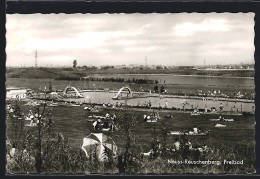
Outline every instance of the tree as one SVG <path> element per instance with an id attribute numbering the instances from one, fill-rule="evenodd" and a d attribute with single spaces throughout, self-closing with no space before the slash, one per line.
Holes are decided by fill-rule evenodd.
<path id="1" fill-rule="evenodd" d="M 16 146 L 17 147 L 15 148 L 20 147 L 23 145 L 23 142 L 21 142 L 25 136 L 24 127 L 25 127 L 24 122 L 24 117 L 21 110 L 20 106 L 18 104 L 18 100 L 16 100 L 15 99 L 14 104 L 10 105 L 13 110 L 12 112 L 7 112 L 7 117 L 11 119 L 12 125 L 12 129 L 10 130 L 14 131 L 12 133 L 12 144 Z"/>
<path id="2" fill-rule="evenodd" d="M 49 91 L 52 92 L 52 83 L 50 79 L 49 84 Z"/>
<path id="3" fill-rule="evenodd" d="M 10 106 L 8 111 L 7 109 L 7 118 L 12 121 L 12 137 L 8 140 L 10 140 L 10 144 L 14 146 L 15 150 L 15 155 L 11 159 L 7 159 L 7 170 L 12 173 L 13 172 L 18 172 L 25 173 L 30 172 L 39 174 L 44 172 L 46 173 L 56 171 L 63 173 L 67 172 L 71 169 L 68 161 L 71 159 L 71 154 L 69 148 L 68 140 L 64 138 L 62 134 L 54 134 L 52 128 L 52 115 L 51 110 L 48 109 L 46 101 L 40 105 L 32 108 L 31 113 L 35 122 L 36 126 L 32 128 L 25 128 L 24 121 L 25 116 L 19 105 L 17 99 L 14 104 L 11 101 Z"/>
<path id="4" fill-rule="evenodd" d="M 129 172 L 128 169 L 129 171 L 131 167 L 130 166 L 134 165 L 135 162 L 134 162 L 133 158 L 136 158 L 138 152 L 135 150 L 137 150 L 135 144 L 134 146 L 135 143 L 133 139 L 134 135 L 134 128 L 137 122 L 137 118 L 131 113 L 127 105 L 127 99 L 126 99 L 123 113 L 119 114 L 119 115 L 117 118 L 117 124 L 120 129 L 122 129 L 123 132 L 122 137 L 125 142 L 124 145 L 122 153 L 118 155 L 118 163 L 119 173 L 124 173 Z"/>
<path id="5" fill-rule="evenodd" d="M 73 68 L 76 68 L 77 64 L 77 60 L 74 60 L 73 63 Z"/>
<path id="6" fill-rule="evenodd" d="M 162 69 L 162 66 L 158 66 L 160 65 L 156 66 L 156 69 Z"/>

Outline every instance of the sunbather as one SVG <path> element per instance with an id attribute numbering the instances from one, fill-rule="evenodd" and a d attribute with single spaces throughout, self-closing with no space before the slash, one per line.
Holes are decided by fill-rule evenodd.
<path id="1" fill-rule="evenodd" d="M 194 134 L 197 134 L 198 132 L 198 127 L 197 129 L 196 125 L 194 125 L 193 130 Z"/>
<path id="2" fill-rule="evenodd" d="M 174 148 L 177 152 L 178 151 L 180 150 L 180 143 L 177 137 L 176 139 L 175 137 Z"/>

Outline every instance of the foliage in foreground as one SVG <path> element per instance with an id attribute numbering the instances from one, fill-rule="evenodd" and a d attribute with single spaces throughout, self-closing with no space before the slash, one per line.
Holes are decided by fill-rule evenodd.
<path id="1" fill-rule="evenodd" d="M 155 173 L 159 174 L 166 173 L 254 173 L 255 170 L 252 164 L 254 160 L 251 152 L 254 148 L 245 145 L 240 148 L 234 148 L 231 146 L 226 146 L 220 150 L 218 149 L 212 149 L 208 154 L 199 154 L 195 152 L 190 153 L 186 159 L 182 157 L 183 153 L 174 153 L 170 154 L 166 157 L 158 157 L 154 159 L 147 157 L 138 156 L 131 161 L 126 169 L 125 173 Z M 79 173 L 119 173 L 117 158 L 113 159 L 108 162 L 100 162 L 96 159 L 90 160 L 86 158 L 85 154 L 81 151 L 69 151 L 69 149 L 65 147 L 63 142 L 59 144 L 57 142 L 52 153 L 44 152 L 43 163 L 41 173 L 46 173 L 50 174 L 55 173 L 64 173 L 62 174 L 70 173 L 74 174 Z M 37 173 L 35 166 L 35 159 L 31 153 L 26 154 L 19 152 L 12 159 L 7 162 L 7 173 Z M 210 160 L 219 161 L 223 164 L 217 165 L 204 165 L 172 164 L 168 162 L 169 159 L 179 161 L 185 161 L 185 159 L 189 161 L 199 161 L 197 160 L 205 161 Z M 224 165 L 223 162 L 225 158 L 231 160 L 238 157 L 237 154 L 241 154 L 238 159 L 244 159 L 244 165 Z M 249 155 L 250 159 L 245 160 Z"/>

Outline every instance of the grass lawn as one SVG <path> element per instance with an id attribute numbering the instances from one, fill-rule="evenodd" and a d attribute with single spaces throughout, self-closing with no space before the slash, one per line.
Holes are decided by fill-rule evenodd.
<path id="1" fill-rule="evenodd" d="M 169 131 L 175 131 L 192 130 L 193 126 L 201 127 L 205 131 L 210 130 L 209 135 L 201 136 L 188 136 L 188 138 L 194 148 L 201 147 L 204 142 L 215 151 L 208 156 L 207 159 L 212 160 L 221 160 L 225 159 L 234 160 L 244 160 L 244 166 L 220 166 L 204 168 L 188 166 L 186 168 L 182 165 L 176 168 L 171 168 L 165 161 L 160 159 L 152 161 L 147 161 L 142 164 L 143 169 L 139 169 L 139 172 L 152 172 L 157 171 L 160 173 L 164 172 L 168 173 L 177 172 L 182 173 L 186 171 L 199 172 L 233 172 L 237 173 L 242 172 L 253 172 L 254 155 L 254 127 L 255 123 L 254 116 L 223 116 L 226 118 L 233 118 L 235 122 L 211 121 L 208 119 L 215 119 L 220 116 L 216 114 L 202 114 L 198 116 L 193 116 L 188 113 L 165 111 L 159 111 L 159 115 L 162 116 L 169 114 L 173 116 L 172 118 L 165 119 L 165 125 Z M 97 115 L 105 115 L 107 111 L 111 114 L 116 113 L 117 115 L 125 113 L 123 109 L 103 109 L 101 112 L 97 113 L 85 111 L 83 106 L 78 107 L 68 106 L 58 106 L 56 107 L 48 107 L 48 109 L 52 111 L 53 127 L 54 133 L 59 133 L 69 139 L 69 143 L 71 147 L 71 151 L 79 151 L 82 144 L 82 139 L 93 132 L 100 132 L 102 131 L 94 131 L 93 128 L 92 123 L 86 120 L 87 116 L 94 114 Z M 132 115 L 136 117 L 137 121 L 137 125 L 131 129 L 134 136 L 132 139 L 132 143 L 141 148 L 142 152 L 148 152 L 151 148 L 151 143 L 155 136 L 153 132 L 155 130 L 158 135 L 158 139 L 162 142 L 161 133 L 161 121 L 154 123 L 148 123 L 144 122 L 143 117 L 144 114 L 151 114 L 152 110 L 129 109 L 128 115 Z M 111 136 L 119 147 L 123 147 L 125 139 L 123 131 L 108 132 L 103 132 L 107 135 Z M 13 133 L 10 119 L 6 119 L 7 129 L 7 137 L 12 140 L 12 133 Z M 180 137 L 181 136 L 166 135 L 167 148 L 168 147 L 172 146 L 176 137 Z M 27 114 L 30 106 L 20 105 L 24 114 Z M 224 128 L 216 128 L 215 123 L 225 124 L 228 126 Z M 165 165 L 158 171 L 158 165 L 163 165 Z M 19 102 L 22 104 L 25 102 Z M 32 128 L 33 130 L 37 128 Z"/>
<path id="2" fill-rule="evenodd" d="M 158 115 L 163 116 L 169 114 L 174 117 L 165 120 L 165 125 L 169 131 L 175 131 L 192 130 L 193 126 L 201 127 L 205 131 L 210 130 L 210 134 L 206 136 L 189 136 L 190 139 L 193 145 L 201 146 L 203 142 L 210 142 L 209 145 L 220 146 L 224 144 L 252 144 L 254 141 L 254 125 L 255 123 L 254 116 L 231 116 L 225 115 L 224 118 L 233 118 L 235 122 L 213 121 L 208 120 L 219 118 L 219 114 L 202 114 L 198 116 L 193 116 L 188 113 L 165 111 L 160 111 Z M 92 114 L 105 116 L 107 111 L 111 114 L 115 113 L 117 115 L 125 111 L 118 109 L 105 109 L 98 113 L 94 112 L 85 111 L 83 106 L 79 107 L 67 106 L 58 106 L 56 107 L 47 107 L 52 110 L 53 118 L 53 128 L 54 132 L 63 134 L 65 138 L 68 137 L 72 148 L 79 149 L 82 144 L 82 139 L 92 132 L 99 132 L 97 131 L 93 131 L 92 123 L 87 121 L 86 118 Z M 160 134 L 161 122 L 153 123 L 148 123 L 144 122 L 143 117 L 144 114 L 151 114 L 153 110 L 137 110 L 131 109 L 129 113 L 138 119 L 137 125 L 132 129 L 136 139 L 136 143 L 142 146 L 145 152 L 146 151 L 150 150 L 150 144 L 154 137 L 151 131 L 155 130 Z M 116 131 L 112 132 L 103 132 L 113 137 L 116 142 L 120 147 L 122 139 L 122 131 Z M 175 138 L 175 136 L 167 135 L 168 145 L 172 145 Z M 11 122 L 7 118 L 7 136 L 11 134 L 10 128 Z M 215 123 L 225 124 L 228 126 L 224 128 L 215 128 Z M 22 106 L 24 113 L 28 113 L 29 106 Z"/>

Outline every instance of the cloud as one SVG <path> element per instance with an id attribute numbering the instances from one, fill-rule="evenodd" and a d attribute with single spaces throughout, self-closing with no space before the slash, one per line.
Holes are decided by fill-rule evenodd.
<path id="1" fill-rule="evenodd" d="M 205 32 L 203 33 L 212 32 L 224 32 L 229 30 L 230 29 L 229 25 L 226 24 L 226 20 L 224 19 L 207 19 L 199 23 L 197 23 L 187 22 L 179 24 L 173 27 L 174 33 L 175 35 L 180 36 L 190 36 L 196 34 L 194 33 L 198 33 Z"/>
<path id="2" fill-rule="evenodd" d="M 205 58 L 213 63 L 227 63 L 225 62 L 235 63 L 238 61 L 252 62 L 254 49 L 254 24 L 253 13 L 239 13 L 235 14 L 227 13 L 223 13 L 219 14 L 215 13 L 203 14 L 195 13 L 189 14 L 185 13 L 175 14 L 159 14 L 153 13 L 151 14 L 50 14 L 46 15 L 42 14 L 37 14 L 23 15 L 19 14 L 7 15 L 7 49 L 7 65 L 34 64 L 34 52 L 38 49 L 39 57 L 39 64 L 46 65 L 51 63 L 54 65 L 71 65 L 73 60 L 77 58 L 79 65 L 126 64 L 143 64 L 146 55 L 150 64 L 181 65 L 186 64 L 195 65 L 202 64 Z"/>

